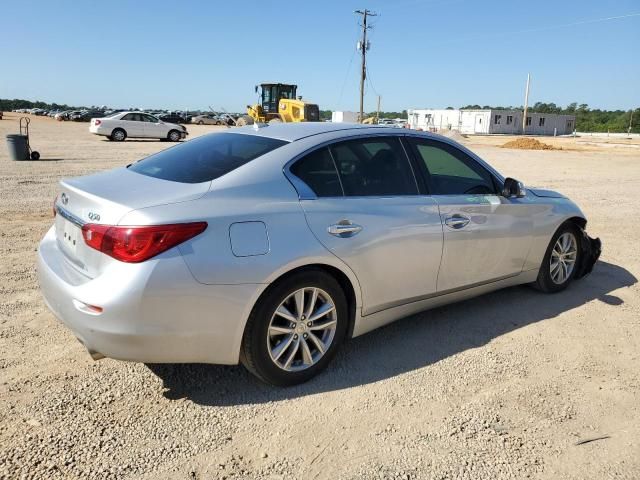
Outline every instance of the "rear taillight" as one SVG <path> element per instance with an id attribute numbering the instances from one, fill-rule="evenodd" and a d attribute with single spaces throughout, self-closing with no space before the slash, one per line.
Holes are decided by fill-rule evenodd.
<path id="1" fill-rule="evenodd" d="M 139 263 L 147 260 L 202 233 L 208 227 L 206 222 L 145 226 L 117 226 L 93 224 L 87 224 L 82 227 L 83 237 L 87 245 L 120 261 L 128 263 Z"/>
<path id="2" fill-rule="evenodd" d="M 101 120 L 97 119 L 94 119 L 95 124 L 94 122 L 94 124 L 97 126 L 101 124 Z"/>

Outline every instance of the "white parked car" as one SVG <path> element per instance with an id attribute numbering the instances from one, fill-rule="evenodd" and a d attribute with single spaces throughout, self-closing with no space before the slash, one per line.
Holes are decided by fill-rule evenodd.
<path id="1" fill-rule="evenodd" d="M 191 124 L 205 125 L 203 124 L 210 125 L 221 125 L 225 124 L 225 121 L 216 115 L 210 114 L 204 114 L 202 115 L 198 115 L 191 118 Z"/>
<path id="2" fill-rule="evenodd" d="M 166 123 L 154 116 L 143 112 L 120 112 L 108 117 L 92 119 L 90 124 L 89 131 L 94 134 L 106 136 L 109 140 L 118 141 L 123 141 L 127 138 L 153 138 L 175 142 L 185 138 L 188 133 L 185 127 L 181 125 L 170 123 Z"/>

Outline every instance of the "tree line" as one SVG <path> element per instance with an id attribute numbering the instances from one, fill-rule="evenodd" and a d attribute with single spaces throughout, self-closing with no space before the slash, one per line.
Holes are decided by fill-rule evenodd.
<path id="1" fill-rule="evenodd" d="M 11 111 L 17 109 L 27 109 L 38 108 L 46 110 L 79 110 L 85 107 L 71 106 L 65 104 L 49 103 L 41 101 L 32 101 L 20 99 L 0 99 L 0 111 Z"/>

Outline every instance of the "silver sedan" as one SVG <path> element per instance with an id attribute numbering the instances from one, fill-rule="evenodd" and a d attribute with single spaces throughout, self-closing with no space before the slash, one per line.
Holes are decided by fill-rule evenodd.
<path id="1" fill-rule="evenodd" d="M 184 362 L 242 364 L 263 380 L 278 385 L 290 385 L 310 379 L 325 367 L 345 340 L 417 312 L 517 284 L 532 284 L 544 292 L 560 292 L 572 281 L 590 272 L 600 253 L 600 241 L 585 234 L 586 218 L 575 204 L 559 193 L 526 187 L 516 179 L 506 178 L 466 148 L 444 137 L 404 129 L 325 123 L 299 123 L 243 127 L 203 136 L 115 170 L 62 181 L 55 203 L 55 221 L 39 247 L 39 282 L 49 308 L 71 329 L 96 360 L 103 357 L 151 363 Z"/>

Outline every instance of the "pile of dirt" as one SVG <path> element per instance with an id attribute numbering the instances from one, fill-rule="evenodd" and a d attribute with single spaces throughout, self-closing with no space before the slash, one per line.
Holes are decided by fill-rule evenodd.
<path id="1" fill-rule="evenodd" d="M 453 140 L 457 142 L 465 142 L 468 138 L 467 136 L 462 134 L 457 130 L 439 130 L 438 134 Z"/>
<path id="2" fill-rule="evenodd" d="M 520 139 L 513 140 L 506 143 L 501 146 L 503 148 L 519 149 L 536 150 L 561 150 L 561 148 L 546 144 L 534 138 L 518 138 Z"/>

